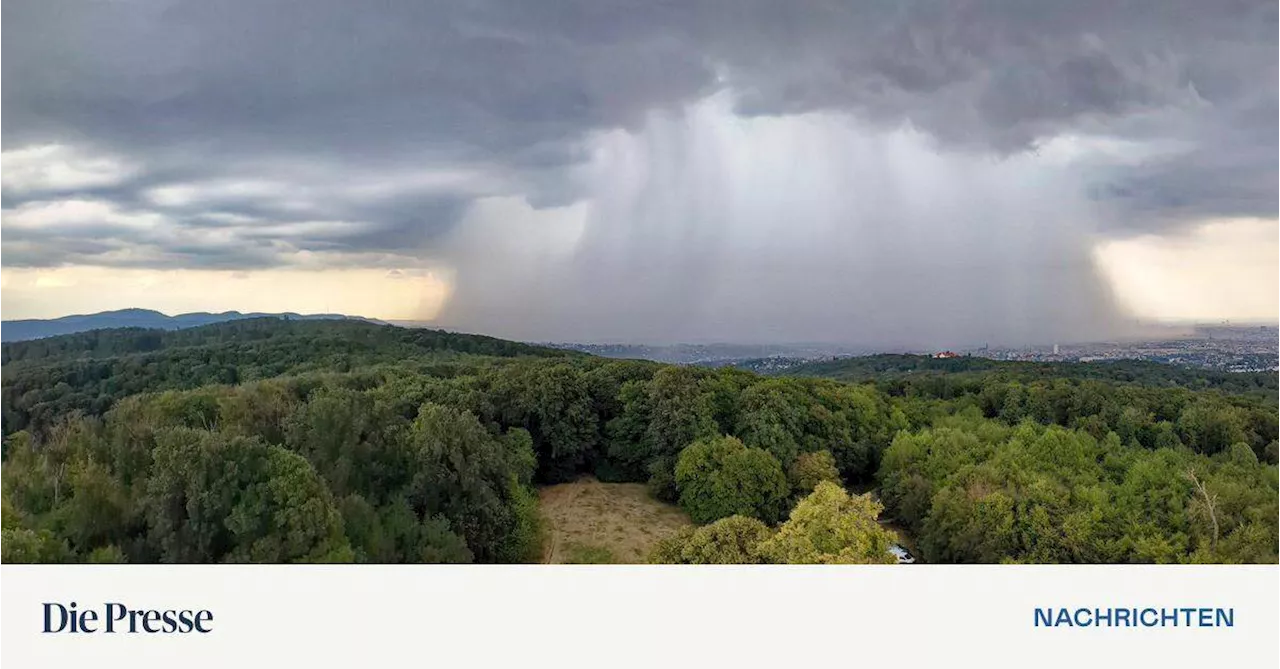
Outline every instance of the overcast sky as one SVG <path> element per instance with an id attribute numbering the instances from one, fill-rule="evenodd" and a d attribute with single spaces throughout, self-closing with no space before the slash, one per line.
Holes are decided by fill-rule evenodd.
<path id="1" fill-rule="evenodd" d="M 1123 335 L 1149 319 L 1277 320 L 1277 18 L 1275 2 L 1176 0 L 778 2 L 759 0 L 466 2 L 315 0 L 7 0 L 3 5 L 3 313 L 6 320 L 138 306 L 173 312 L 204 310 L 338 311 L 380 318 L 430 320 L 455 328 L 521 339 L 599 341 L 826 341 L 898 347 L 1085 340 Z"/>

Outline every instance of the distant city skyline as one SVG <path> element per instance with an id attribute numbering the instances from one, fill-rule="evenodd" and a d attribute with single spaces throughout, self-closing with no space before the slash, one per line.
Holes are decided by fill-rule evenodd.
<path id="1" fill-rule="evenodd" d="M 533 344 L 572 348 L 609 357 L 611 350 L 716 350 L 720 356 L 727 350 L 738 351 L 732 357 L 795 355 L 808 359 L 837 355 L 865 355 L 881 353 L 933 353 L 958 351 L 963 354 L 977 354 L 1000 359 L 1078 359 L 1090 349 L 1116 347 L 1124 349 L 1162 343 L 1221 339 L 1252 342 L 1248 350 L 1265 352 L 1273 358 L 1279 353 L 1276 338 L 1280 333 L 1280 323 L 1272 321 L 1149 321 L 1135 320 L 1129 336 L 1091 341 L 1049 340 L 1013 344 L 1000 341 L 973 342 L 969 341 L 859 343 L 855 340 L 736 341 L 715 339 L 675 341 L 657 340 L 524 340 Z M 4 341 L 21 340 L 104 328 L 131 327 L 178 329 L 244 317 L 285 316 L 308 318 L 354 318 L 410 328 L 428 328 L 467 333 L 468 329 L 431 321 L 379 319 L 358 314 L 335 312 L 252 312 L 240 310 L 183 312 L 166 313 L 144 308 L 127 308 L 100 312 L 71 314 L 45 319 L 5 319 Z M 669 362 L 681 361 L 676 359 L 656 358 Z"/>

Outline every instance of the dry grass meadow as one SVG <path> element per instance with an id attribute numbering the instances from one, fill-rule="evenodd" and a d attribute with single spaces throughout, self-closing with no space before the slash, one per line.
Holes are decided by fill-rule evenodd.
<path id="1" fill-rule="evenodd" d="M 555 564 L 574 563 L 643 563 L 659 540 L 692 523 L 680 508 L 652 499 L 643 484 L 629 483 L 603 483 L 591 477 L 572 482 L 544 487 L 539 492 L 541 510 L 547 526 L 543 562 Z"/>

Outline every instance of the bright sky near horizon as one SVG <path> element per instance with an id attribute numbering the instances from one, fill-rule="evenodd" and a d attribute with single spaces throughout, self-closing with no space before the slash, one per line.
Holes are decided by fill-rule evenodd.
<path id="1" fill-rule="evenodd" d="M 1275 222 L 1262 219 L 1231 219 L 1205 223 L 1181 235 L 1151 236 L 1105 242 L 1094 249 L 1099 265 L 1123 304 L 1136 316 L 1153 320 L 1198 321 L 1225 320 L 1276 323 L 1280 318 L 1280 243 Z"/>

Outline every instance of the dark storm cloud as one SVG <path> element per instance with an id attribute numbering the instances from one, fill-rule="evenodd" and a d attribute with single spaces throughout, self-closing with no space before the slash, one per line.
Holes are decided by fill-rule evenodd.
<path id="1" fill-rule="evenodd" d="M 334 263 L 411 264 L 416 257 L 450 260 L 443 240 L 467 222 L 471 204 L 482 198 L 512 196 L 539 208 L 568 207 L 586 195 L 579 172 L 592 158 L 592 138 L 616 128 L 643 133 L 657 114 L 676 113 L 723 90 L 733 93 L 733 111 L 745 118 L 833 112 L 886 132 L 907 126 L 925 134 L 939 151 L 999 161 L 1048 148 L 1064 137 L 1102 138 L 1146 150 L 1141 159 L 1085 155 L 1076 167 L 1099 227 L 1111 234 L 1160 231 L 1205 217 L 1276 215 L 1276 3 L 1188 0 L 1037 2 L 1021 0 L 951 1 L 779 2 L 775 0 L 466 2 L 313 0 L 120 0 L 10 0 L 3 4 L 3 92 L 6 218 L 29 203 L 74 198 L 159 217 L 156 229 L 108 225 L 95 245 L 75 244 L 68 236 L 6 229 L 5 262 L 11 265 L 88 264 L 236 267 L 287 265 L 316 252 Z M 699 222 L 711 206 L 684 193 L 692 209 L 667 212 L 689 219 L 672 240 L 638 229 L 614 241 L 640 244 L 670 267 L 710 272 L 694 259 L 673 256 L 686 240 L 734 233 Z M 51 144 L 73 148 L 76 155 L 27 160 L 34 167 L 18 174 L 11 152 Z M 889 224 L 911 228 L 910 213 L 885 212 Z M 138 243 L 146 253 L 109 253 Z M 54 173 L 45 164 L 79 165 Z M 578 259 L 579 268 L 609 261 Z"/>
<path id="2" fill-rule="evenodd" d="M 711 81 L 696 50 L 662 36 L 656 24 L 637 35 L 626 20 L 608 37 L 616 15 L 587 8 L 569 15 L 578 25 L 558 29 L 555 15 L 534 12 L 519 16 L 520 6 L 416 2 L 367 4 L 346 2 L 54 2 L 4 4 L 4 145 L 7 150 L 42 143 L 66 143 L 104 154 L 129 156 L 147 169 L 108 192 L 100 188 L 87 191 L 129 206 L 139 206 L 144 189 L 168 182 L 181 184 L 222 179 L 272 179 L 310 186 L 364 173 L 381 174 L 412 169 L 417 164 L 489 165 L 526 173 L 534 185 L 550 180 L 537 172 L 581 160 L 580 140 L 584 130 L 635 121 L 650 107 L 688 100 Z M 347 200 L 324 193 L 306 193 L 306 216 L 368 220 L 368 230 L 347 240 L 349 251 L 417 248 L 454 224 L 462 202 L 484 192 L 426 193 L 411 184 L 400 191 Z M 239 197 L 231 193 L 211 203 L 224 213 L 288 221 L 301 216 L 296 203 L 266 196 Z M 5 191 L 6 206 L 86 189 L 52 189 L 21 194 Z M 549 182 L 531 197 L 549 204 L 572 196 Z M 178 226 L 189 212 L 167 208 Z M 283 165 L 264 170 L 263 161 Z"/>
<path id="3" fill-rule="evenodd" d="M 824 108 L 847 109 L 894 124 L 906 119 L 951 144 L 1010 151 L 1080 123 L 1104 127 L 1112 117 L 1205 99 L 1209 106 L 1198 130 L 1209 134 L 1229 119 L 1213 113 L 1246 94 L 1276 98 L 1274 2 L 1022 2 L 775 2 L 768 0 L 685 2 L 356 2 L 329 0 L 74 2 L 63 0 L 18 0 L 4 4 L 4 143 L 7 148 L 42 141 L 84 142 L 164 164 L 198 155 L 206 169 L 228 162 L 230 170 L 267 153 L 337 160 L 354 169 L 431 156 L 457 160 L 491 158 L 533 169 L 572 162 L 583 130 L 636 124 L 648 109 L 684 103 L 716 88 L 718 75 L 743 92 L 742 111 L 768 113 Z M 1258 115 L 1249 129 L 1274 134 L 1275 118 Z"/>
<path id="4" fill-rule="evenodd" d="M 5 128 L 5 143 L 60 138 L 70 126 L 97 140 L 127 145 L 208 149 L 215 156 L 256 153 L 267 147 L 376 162 L 422 150 L 457 157 L 490 150 L 536 161 L 556 154 L 540 144 L 573 138 L 585 127 L 612 125 L 657 104 L 682 101 L 708 82 L 699 54 L 688 45 L 663 38 L 657 24 L 632 30 L 627 16 L 586 6 L 579 12 L 564 12 L 568 27 L 557 27 L 556 12 L 539 13 L 542 2 L 531 6 L 418 2 L 355 3 L 330 1 L 71 3 L 5 3 L 5 24 L 22 26 L 6 44 L 5 87 L 20 99 L 4 107 L 13 119 Z M 592 19 L 620 24 L 616 43 L 594 28 Z"/>

